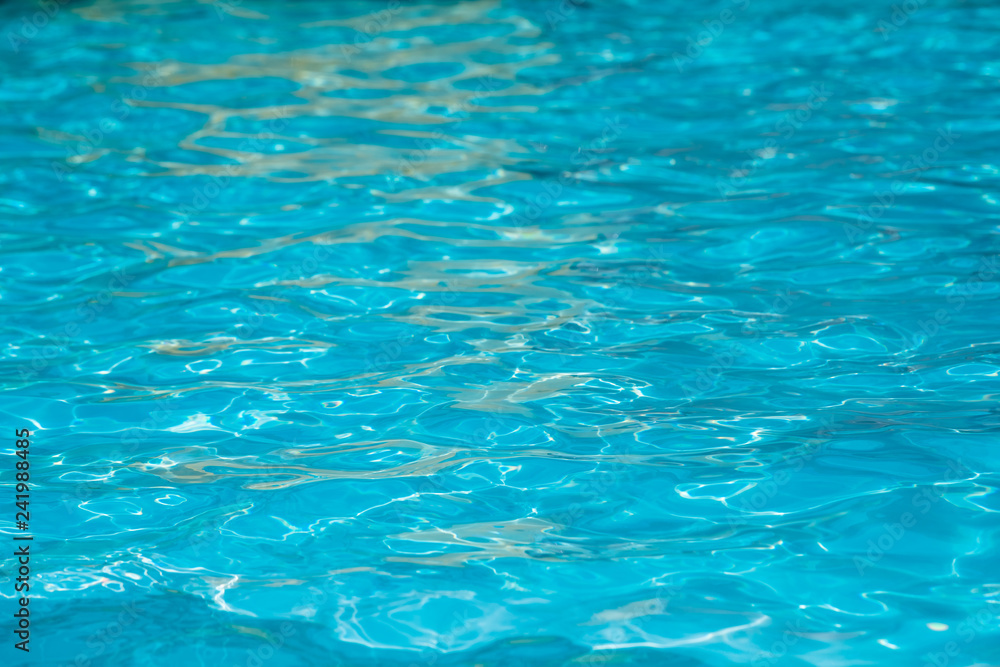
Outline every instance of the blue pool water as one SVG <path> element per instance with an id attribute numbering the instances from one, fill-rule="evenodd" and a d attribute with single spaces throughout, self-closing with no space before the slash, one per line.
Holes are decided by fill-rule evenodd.
<path id="1" fill-rule="evenodd" d="M 3 347 L 4 553 L 13 552 L 15 429 L 30 429 L 31 654 L 14 649 L 14 570 L 7 555 L 1 583 L 4 665 L 520 667 L 550 665 L 999 666 L 1000 220 L 998 205 L 1000 9 L 990 1 L 829 1 L 475 0 L 464 2 L 58 0 L 2 4 L 0 303 Z"/>

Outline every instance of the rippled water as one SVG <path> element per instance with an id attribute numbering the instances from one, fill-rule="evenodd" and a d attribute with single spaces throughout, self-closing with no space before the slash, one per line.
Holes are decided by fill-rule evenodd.
<path id="1" fill-rule="evenodd" d="M 3 649 L 15 665 L 384 665 L 397 667 L 571 665 L 1000 665 L 998 618 L 1000 287 L 998 204 L 1000 10 L 992 2 L 880 2 L 513 0 L 420 3 L 100 0 L 91 3 L 3 4 L 2 259 L 3 429 L 32 429 L 33 634 L 31 656 L 13 650 L 8 598 Z M 8 568 L 1 595 L 14 596 Z"/>

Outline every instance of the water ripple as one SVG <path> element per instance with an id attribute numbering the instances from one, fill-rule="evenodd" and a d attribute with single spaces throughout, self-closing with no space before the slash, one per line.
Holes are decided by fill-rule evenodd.
<path id="1" fill-rule="evenodd" d="M 995 118 L 998 9 L 980 1 L 906 5 L 763 2 L 681 3 L 505 0 L 441 1 L 97 0 L 43 11 L 22 1 L 2 5 L 5 142 L 0 248 L 5 424 L 32 430 L 33 531 L 42 554 L 32 561 L 33 665 L 514 665 L 691 665 L 1000 664 L 996 650 L 1000 340 L 996 336 L 1000 269 Z"/>

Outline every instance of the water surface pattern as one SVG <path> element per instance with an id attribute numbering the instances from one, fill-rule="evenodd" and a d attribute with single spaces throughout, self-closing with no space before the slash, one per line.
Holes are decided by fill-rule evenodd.
<path id="1" fill-rule="evenodd" d="M 1000 666 L 997 448 L 1000 431 L 1000 233 L 998 205 L 1000 9 L 993 2 L 537 0 L 443 2 L 101 1 L 3 4 L 0 281 L 4 433 L 32 429 L 34 631 L 30 657 L 16 651 L 6 664 L 416 667 L 584 665 Z"/>

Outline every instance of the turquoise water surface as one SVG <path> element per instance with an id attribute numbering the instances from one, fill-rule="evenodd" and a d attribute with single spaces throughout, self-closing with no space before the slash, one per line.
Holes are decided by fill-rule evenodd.
<path id="1" fill-rule="evenodd" d="M 3 553 L 14 553 L 13 536 L 31 534 L 31 653 L 16 650 L 15 559 L 4 557 L 2 665 L 516 667 L 560 665 L 997 667 L 1000 663 L 1000 207 L 1000 5 L 984 1 L 737 0 L 705 3 L 641 0 L 302 1 L 252 0 L 51 2 L 1 4 L 0 308 L 2 312 Z M 30 430 L 30 530 L 15 527 L 15 430 Z"/>

